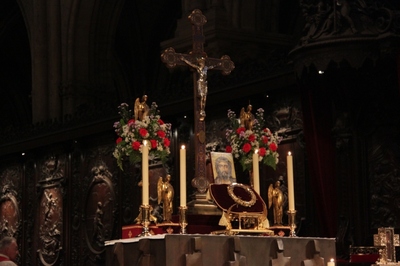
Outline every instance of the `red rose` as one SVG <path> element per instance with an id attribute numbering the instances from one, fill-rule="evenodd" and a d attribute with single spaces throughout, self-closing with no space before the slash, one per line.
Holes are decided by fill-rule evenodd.
<path id="1" fill-rule="evenodd" d="M 120 137 L 119 136 L 116 140 L 116 144 L 120 144 L 118 143 L 122 142 L 122 138 Z"/>
<path id="2" fill-rule="evenodd" d="M 128 122 L 129 127 L 130 126 L 135 123 L 135 120 L 134 119 L 130 119 Z"/>
<path id="3" fill-rule="evenodd" d="M 163 125 L 165 123 L 160 119 L 159 118 L 158 123 L 159 125 Z"/>
<path id="4" fill-rule="evenodd" d="M 251 134 L 248 138 L 248 139 L 250 142 L 254 142 L 256 138 L 254 134 Z"/>
<path id="5" fill-rule="evenodd" d="M 264 136 L 262 136 L 262 142 L 265 144 L 267 144 L 269 140 L 268 137 Z"/>
<path id="6" fill-rule="evenodd" d="M 159 130 L 158 132 L 157 130 L 157 134 L 160 138 L 164 138 L 165 136 L 165 132 L 161 130 Z"/>
<path id="7" fill-rule="evenodd" d="M 245 132 L 246 129 L 243 127 L 239 127 L 236 131 L 236 132 L 239 136 L 241 132 Z"/>
<path id="8" fill-rule="evenodd" d="M 264 157 L 266 153 L 266 149 L 263 147 L 262 146 L 259 150 L 259 155 L 262 157 Z"/>
<path id="9" fill-rule="evenodd" d="M 226 146 L 226 152 L 231 153 L 232 151 L 232 147 L 230 146 Z"/>
<path id="10" fill-rule="evenodd" d="M 138 141 L 136 141 L 132 143 L 132 149 L 135 150 L 139 150 L 140 148 L 141 143 Z"/>
<path id="11" fill-rule="evenodd" d="M 168 138 L 164 138 L 164 145 L 167 147 L 171 146 L 170 145 L 170 140 Z"/>
<path id="12" fill-rule="evenodd" d="M 156 149 L 157 147 L 157 141 L 153 139 L 150 140 L 151 145 L 151 149 Z"/>
<path id="13" fill-rule="evenodd" d="M 269 149 L 274 152 L 277 150 L 277 145 L 273 142 L 269 145 Z"/>
<path id="14" fill-rule="evenodd" d="M 147 129 L 143 128 L 140 128 L 139 133 L 142 137 L 145 137 L 148 133 Z"/>
<path id="15" fill-rule="evenodd" d="M 248 153 L 251 149 L 251 145 L 249 143 L 245 143 L 242 148 L 242 150 L 246 153 Z"/>
<path id="16" fill-rule="evenodd" d="M 271 134 L 271 131 L 267 128 L 266 128 L 262 130 L 268 134 Z"/>

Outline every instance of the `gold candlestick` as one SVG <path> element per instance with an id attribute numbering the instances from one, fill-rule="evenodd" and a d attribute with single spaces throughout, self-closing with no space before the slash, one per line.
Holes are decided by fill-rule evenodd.
<path id="1" fill-rule="evenodd" d="M 296 210 L 289 210 L 287 211 L 288 217 L 288 221 L 290 229 L 289 237 L 296 237 L 296 231 L 295 233 L 296 225 L 295 221 L 296 215 Z"/>
<path id="2" fill-rule="evenodd" d="M 187 220 L 186 214 L 188 209 L 187 206 L 180 206 L 179 209 L 179 218 L 180 230 L 180 234 L 186 234 L 186 226 L 188 225 Z"/>
<path id="3" fill-rule="evenodd" d="M 143 227 L 141 234 L 137 235 L 140 237 L 150 236 L 153 234 L 149 231 L 150 217 L 150 205 L 141 205 L 141 223 Z"/>

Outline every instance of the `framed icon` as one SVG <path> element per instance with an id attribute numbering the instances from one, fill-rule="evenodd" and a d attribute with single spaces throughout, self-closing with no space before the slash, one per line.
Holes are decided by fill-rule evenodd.
<path id="1" fill-rule="evenodd" d="M 219 152 L 211 152 L 210 155 L 211 155 L 211 159 L 212 169 L 214 179 L 214 183 L 219 184 L 227 184 L 236 183 L 236 175 L 234 165 L 233 157 L 231 153 Z"/>

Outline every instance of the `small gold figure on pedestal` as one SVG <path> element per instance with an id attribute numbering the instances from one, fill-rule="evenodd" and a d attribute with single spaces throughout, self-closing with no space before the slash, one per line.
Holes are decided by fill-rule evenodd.
<path id="1" fill-rule="evenodd" d="M 147 95 L 143 95 L 141 101 L 138 97 L 135 101 L 134 108 L 134 114 L 135 120 L 137 120 L 141 121 L 147 116 L 148 116 L 149 109 L 150 109 L 146 102 L 147 100 Z"/>
<path id="2" fill-rule="evenodd" d="M 240 115 L 240 122 L 241 126 L 246 128 L 248 130 L 252 130 L 253 125 L 254 121 L 254 116 L 251 111 L 252 111 L 252 105 L 249 104 L 247 108 L 247 110 L 246 112 L 244 106 L 241 110 Z"/>
<path id="3" fill-rule="evenodd" d="M 165 178 L 164 182 L 163 179 L 160 175 L 157 186 L 158 198 L 158 204 L 163 203 L 163 220 L 167 222 L 171 222 L 172 220 L 173 206 L 174 188 L 170 183 L 171 175 L 168 174 Z"/>
<path id="4" fill-rule="evenodd" d="M 280 187 L 281 183 L 278 179 L 273 186 L 273 184 L 270 184 L 268 191 L 268 199 L 269 205 L 268 203 L 269 208 L 273 207 L 274 221 L 274 225 L 282 225 L 283 211 L 284 196 L 282 191 Z"/>

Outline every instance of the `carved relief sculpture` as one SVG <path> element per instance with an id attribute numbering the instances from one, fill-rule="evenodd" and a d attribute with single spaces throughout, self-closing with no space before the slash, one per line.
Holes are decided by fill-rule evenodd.
<path id="1" fill-rule="evenodd" d="M 390 10 L 375 4 L 368 4 L 363 0 L 352 1 L 344 0 L 321 0 L 317 1 L 305 0 L 301 0 L 300 5 L 306 22 L 303 31 L 302 44 L 306 44 L 320 39 L 344 35 L 350 36 L 353 35 L 367 35 L 388 32 L 390 29 L 391 22 L 395 16 L 391 14 Z M 355 23 L 361 20 L 365 23 Z"/>
<path id="2" fill-rule="evenodd" d="M 41 197 L 39 207 L 39 242 L 37 251 L 41 262 L 45 265 L 52 265 L 58 261 L 62 247 L 63 217 L 63 210 L 62 187 L 61 183 L 64 177 L 64 162 L 55 156 L 51 156 L 45 160 L 42 169 L 42 177 L 39 183 L 39 190 Z"/>
<path id="3" fill-rule="evenodd" d="M 108 169 L 107 165 L 102 161 L 98 159 L 90 169 L 91 181 L 89 185 L 86 201 L 85 212 L 86 217 L 85 224 L 86 242 L 90 251 L 89 258 L 94 262 L 100 262 L 104 261 L 104 241 L 110 240 L 113 229 L 113 216 L 115 200 L 115 195 L 112 182 L 112 175 Z"/>
<path id="4" fill-rule="evenodd" d="M 17 196 L 16 191 L 11 188 L 15 185 L 10 181 L 8 179 L 7 184 L 3 184 L 3 187 L 0 196 L 0 237 L 11 236 L 13 237 L 17 231 L 19 225 L 20 213 L 16 196 Z"/>

